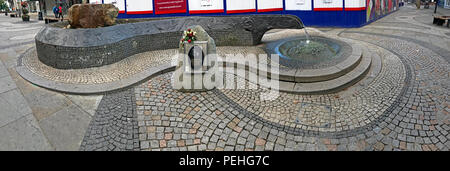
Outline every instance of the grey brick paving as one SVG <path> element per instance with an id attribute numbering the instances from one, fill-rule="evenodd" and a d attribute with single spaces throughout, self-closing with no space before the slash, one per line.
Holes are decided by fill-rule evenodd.
<path id="1" fill-rule="evenodd" d="M 141 146 L 139 143 L 139 135 L 141 136 L 142 140 L 145 140 L 145 134 L 139 134 L 138 131 L 137 116 L 135 110 L 135 106 L 136 106 L 133 95 L 133 89 L 129 89 L 116 92 L 113 92 L 106 94 L 100 103 L 94 117 L 89 125 L 82 143 L 79 149 L 83 151 L 102 150 L 115 151 L 136 150 L 141 147 L 150 148 L 150 142 L 146 141 L 141 142 Z M 159 148 L 159 142 L 155 143 L 151 142 L 151 148 Z M 150 139 L 153 136 L 149 136 Z"/>
<path id="2" fill-rule="evenodd" d="M 113 104 L 122 99 L 134 98 L 133 104 L 123 103 L 133 107 L 132 113 L 137 120 L 133 126 L 138 134 L 130 136 L 135 150 L 184 150 L 195 151 L 214 150 L 221 151 L 266 150 L 283 151 L 287 150 L 326 151 L 346 150 L 359 151 L 398 151 L 402 150 L 417 151 L 448 151 L 449 147 L 450 111 L 448 82 L 449 76 L 448 50 L 437 44 L 429 43 L 429 39 L 411 36 L 410 31 L 423 33 L 423 30 L 437 30 L 435 28 L 401 19 L 401 22 L 396 22 L 408 9 L 400 10 L 366 27 L 342 30 L 337 33 L 333 29 L 328 33 L 352 40 L 367 48 L 369 52 L 380 57 L 383 66 L 378 70 L 372 68 L 364 79 L 347 89 L 337 93 L 322 95 L 300 95 L 284 93 L 276 100 L 268 102 L 258 100 L 259 95 L 265 89 L 249 90 L 216 90 L 200 93 L 183 93 L 171 89 L 171 73 L 165 73 L 149 79 L 131 89 L 117 94 L 108 94 L 104 99 L 112 98 Z M 311 115 L 297 115 L 299 106 Z M 315 124 L 326 119 L 328 127 L 320 127 Z M 277 32 L 270 35 L 288 36 L 293 35 L 286 32 Z M 103 110 L 101 104 L 91 124 Z M 89 138 L 89 130 L 84 140 L 96 140 L 102 137 Z M 244 79 L 234 78 L 238 81 L 247 83 Z M 104 150 L 102 146 L 96 145 L 97 149 Z M 443 32 L 434 32 L 431 37 Z M 391 29 L 384 33 L 382 28 Z M 326 113 L 328 107 L 333 113 Z M 127 129 L 127 124 L 121 126 Z M 303 121 L 296 123 L 296 119 Z M 449 40 L 443 40 L 446 44 Z M 318 113 L 312 111 L 324 111 Z M 436 40 L 441 41 L 444 37 Z M 85 146 L 90 143 L 84 142 Z"/>

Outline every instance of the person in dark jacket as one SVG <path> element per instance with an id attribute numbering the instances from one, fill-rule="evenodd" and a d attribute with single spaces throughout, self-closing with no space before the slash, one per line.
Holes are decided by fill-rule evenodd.
<path id="1" fill-rule="evenodd" d="M 58 18 L 59 11 L 57 10 L 59 10 L 57 6 L 56 5 L 53 7 L 53 11 L 55 18 Z"/>

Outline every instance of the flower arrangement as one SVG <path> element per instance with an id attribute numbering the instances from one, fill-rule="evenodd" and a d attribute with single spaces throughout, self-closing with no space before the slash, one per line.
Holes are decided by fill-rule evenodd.
<path id="1" fill-rule="evenodd" d="M 24 8 L 26 8 L 28 5 L 27 1 L 23 1 L 22 3 L 21 1 L 21 6 Z"/>
<path id="2" fill-rule="evenodd" d="M 182 45 L 183 45 L 185 41 L 188 41 L 186 42 L 191 43 L 196 40 L 196 32 L 195 32 L 191 29 L 187 29 L 189 30 L 184 31 L 183 37 L 180 41 Z"/>

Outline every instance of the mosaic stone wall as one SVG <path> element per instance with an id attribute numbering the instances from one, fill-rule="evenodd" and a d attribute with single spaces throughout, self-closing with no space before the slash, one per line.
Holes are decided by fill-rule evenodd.
<path id="1" fill-rule="evenodd" d="M 264 33 L 271 29 L 281 29 L 285 28 L 298 29 L 303 28 L 303 24 L 298 17 L 289 15 L 255 15 L 251 16 L 233 16 L 211 17 L 191 17 L 124 24 L 108 27 L 92 29 L 63 29 L 50 25 L 41 30 L 36 37 L 36 44 L 39 60 L 48 65 L 60 69 L 77 69 L 95 67 L 111 64 L 135 54 L 148 51 L 168 49 L 178 47 L 178 43 L 182 33 L 188 26 L 199 25 L 203 27 L 215 41 L 218 46 L 242 46 L 259 44 Z"/>

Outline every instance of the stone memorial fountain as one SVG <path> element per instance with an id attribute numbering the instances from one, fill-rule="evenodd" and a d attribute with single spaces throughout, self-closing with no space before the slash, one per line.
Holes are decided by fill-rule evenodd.
<path id="1" fill-rule="evenodd" d="M 174 89 L 182 91 L 192 92 L 197 91 L 205 91 L 213 89 L 216 87 L 215 82 L 216 65 L 217 56 L 216 49 L 216 45 L 214 41 L 202 27 L 197 25 L 197 26 L 188 27 L 188 31 L 192 34 L 187 39 L 190 41 L 185 41 L 186 31 L 184 34 L 181 42 L 179 47 L 178 60 L 177 64 L 176 69 L 173 75 L 173 81 L 172 81 Z"/>
<path id="2" fill-rule="evenodd" d="M 302 22 L 298 17 L 291 15 L 241 15 L 219 16 L 203 16 L 172 18 L 121 24 L 115 22 L 119 10 L 111 5 L 104 5 L 84 4 L 82 5 L 75 5 L 69 10 L 70 16 L 69 24 L 71 29 L 63 28 L 56 24 L 50 24 L 43 28 L 35 37 L 36 45 L 29 53 L 32 58 L 36 58 L 40 64 L 63 71 L 63 70 L 86 69 L 115 64 L 134 55 L 147 52 L 179 48 L 179 54 L 178 63 L 170 69 L 164 68 L 163 71 L 175 70 L 174 83 L 174 88 L 183 91 L 206 91 L 216 88 L 214 72 L 220 67 L 224 66 L 217 56 L 216 46 L 248 46 L 260 48 L 264 47 L 267 54 L 277 54 L 279 58 L 270 57 L 271 64 L 280 64 L 280 72 L 273 72 L 261 69 L 256 66 L 239 67 L 250 72 L 255 72 L 261 76 L 270 76 L 280 82 L 279 90 L 284 92 L 301 93 L 326 93 L 344 88 L 359 80 L 367 71 L 371 64 L 371 56 L 358 45 L 348 40 L 323 34 L 309 36 Z M 293 37 L 282 38 L 269 42 L 261 41 L 266 32 L 273 29 L 303 29 L 306 34 Z M 179 41 L 180 36 L 188 27 L 198 33 L 196 41 L 190 42 Z M 204 83 L 199 87 L 195 87 L 194 83 Z M 20 74 L 29 79 L 29 74 Z M 240 66 L 233 63 L 229 66 Z M 111 86 L 108 90 L 112 90 L 115 86 Z M 95 14 L 102 17 L 93 17 Z M 185 80 L 191 80 L 189 84 Z M 43 87 L 55 87 L 51 85 Z M 216 61 L 218 65 L 212 64 Z"/>

